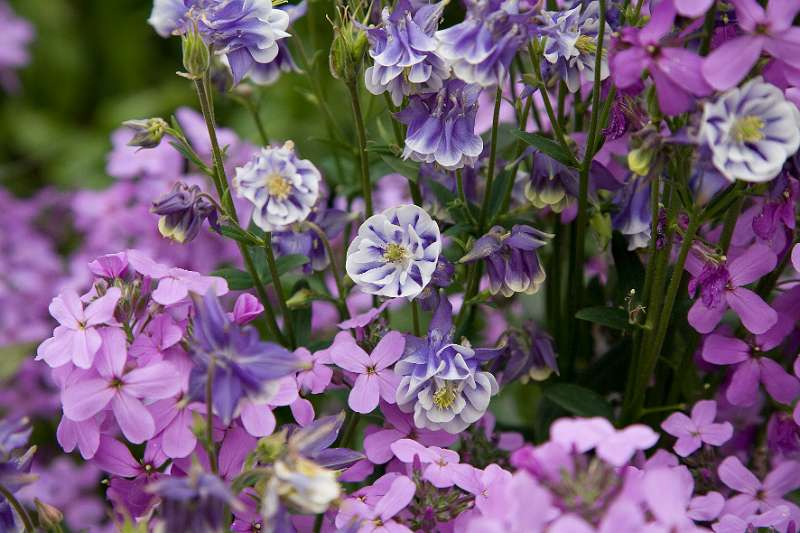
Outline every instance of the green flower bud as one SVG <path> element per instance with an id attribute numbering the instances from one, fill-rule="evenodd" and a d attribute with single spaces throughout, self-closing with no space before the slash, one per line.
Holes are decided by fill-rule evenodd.
<path id="1" fill-rule="evenodd" d="M 651 161 L 652 161 L 654 153 L 652 149 L 642 147 L 630 151 L 627 158 L 628 168 L 637 175 L 645 176 L 649 173 Z"/>
<path id="2" fill-rule="evenodd" d="M 346 9 L 339 9 L 337 13 L 337 19 L 333 26 L 334 35 L 329 54 L 329 65 L 332 76 L 348 83 L 354 83 L 359 77 L 364 54 L 368 45 L 366 35 L 356 24 Z"/>
<path id="3" fill-rule="evenodd" d="M 201 78 L 210 68 L 210 51 L 208 46 L 203 40 L 196 28 L 182 36 L 183 65 L 189 76 L 195 79 Z"/>
<path id="4" fill-rule="evenodd" d="M 123 126 L 127 127 L 134 131 L 134 136 L 128 143 L 129 146 L 134 146 L 144 148 L 153 148 L 159 145 L 169 125 L 162 118 L 151 118 L 142 120 L 130 120 L 123 122 Z"/>
<path id="5" fill-rule="evenodd" d="M 53 506 L 43 502 L 35 497 L 34 502 L 37 513 L 39 523 L 44 529 L 48 530 L 55 529 L 59 526 L 63 519 L 63 513 Z"/>

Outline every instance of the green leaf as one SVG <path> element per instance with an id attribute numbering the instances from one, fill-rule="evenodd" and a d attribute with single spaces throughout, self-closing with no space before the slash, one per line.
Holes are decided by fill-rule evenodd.
<path id="1" fill-rule="evenodd" d="M 211 275 L 224 278 L 228 283 L 229 288 L 232 290 L 246 290 L 252 288 L 254 285 L 251 275 L 247 272 L 242 271 L 235 268 L 222 268 L 212 272 Z"/>
<path id="2" fill-rule="evenodd" d="M 640 259 L 638 254 L 634 251 L 628 250 L 628 245 L 624 236 L 619 232 L 613 232 L 611 249 L 614 262 L 617 281 L 615 294 L 616 302 L 620 304 L 629 296 L 631 289 L 636 291 L 637 301 L 641 298 L 641 292 L 644 284 L 645 270 Z"/>
<path id="3" fill-rule="evenodd" d="M 306 264 L 310 261 L 307 256 L 300 254 L 292 254 L 276 258 L 276 269 L 280 277 L 287 273 Z M 254 258 L 258 258 L 262 263 L 257 266 L 260 277 L 264 285 L 269 285 L 272 281 L 272 277 L 266 261 L 265 255 L 262 253 L 257 255 L 254 254 Z"/>
<path id="4" fill-rule="evenodd" d="M 227 225 L 221 225 L 220 231 L 223 235 L 246 245 L 257 246 L 262 246 L 263 242 L 255 236 L 237 226 L 225 224 Z"/>
<path id="5" fill-rule="evenodd" d="M 381 154 L 380 157 L 391 169 L 407 178 L 408 179 L 413 182 L 417 181 L 419 173 L 419 164 L 403 160 L 392 156 Z"/>
<path id="6" fill-rule="evenodd" d="M 588 417 L 598 416 L 610 419 L 613 417 L 613 412 L 611 407 L 600 395 L 589 389 L 570 383 L 551 383 L 543 386 L 543 392 L 545 397 L 563 409 L 574 415 Z"/>
<path id="7" fill-rule="evenodd" d="M 527 144 L 536 148 L 545 154 L 567 166 L 577 168 L 577 163 L 573 155 L 562 147 L 559 143 L 549 138 L 537 133 L 530 133 L 517 130 L 512 130 L 512 134 L 519 138 Z"/>
<path id="8" fill-rule="evenodd" d="M 299 346 L 307 346 L 310 337 L 311 327 L 311 305 L 290 311 L 290 318 L 296 341 Z M 299 280 L 292 288 L 291 295 L 303 290 L 308 290 L 309 286 L 308 282 L 304 280 Z"/>
<path id="9" fill-rule="evenodd" d="M 599 306 L 585 308 L 578 311 L 575 316 L 579 319 L 599 324 L 613 329 L 626 330 L 633 329 L 633 325 L 629 323 L 627 313 L 624 309 Z"/>

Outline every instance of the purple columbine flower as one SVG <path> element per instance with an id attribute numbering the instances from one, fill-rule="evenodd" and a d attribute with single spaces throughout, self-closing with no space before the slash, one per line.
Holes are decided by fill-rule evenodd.
<path id="1" fill-rule="evenodd" d="M 386 6 L 381 13 L 382 22 L 380 26 L 366 29 L 370 45 L 369 55 L 374 59 L 374 65 L 365 70 L 365 85 L 372 94 L 379 95 L 388 90 L 395 105 L 401 105 L 403 97 L 420 92 L 438 91 L 442 86 L 444 80 L 449 77 L 449 67 L 435 52 L 437 44 L 433 36 L 446 3 L 442 1 L 434 4 L 424 4 L 415 9 L 409 0 L 400 0 L 391 12 Z"/>
<path id="2" fill-rule="evenodd" d="M 211 226 L 217 226 L 217 215 L 215 206 L 197 185 L 189 186 L 179 181 L 173 187 L 171 191 L 154 202 L 150 211 L 159 216 L 158 229 L 162 236 L 183 243 L 192 241 L 199 232 L 204 220 L 208 219 Z"/>
<path id="3" fill-rule="evenodd" d="M 543 11 L 541 17 L 543 26 L 540 31 L 545 38 L 544 57 L 553 67 L 566 84 L 569 91 L 575 94 L 580 88 L 582 78 L 593 81 L 598 44 L 597 40 L 599 31 L 599 3 L 595 0 L 586 5 L 578 5 L 572 9 L 564 11 Z M 601 81 L 609 76 L 607 56 L 607 44 L 612 29 L 606 24 L 604 36 L 603 56 L 601 60 Z"/>
<path id="4" fill-rule="evenodd" d="M 300 254 L 309 258 L 309 262 L 303 265 L 303 271 L 307 274 L 323 271 L 328 267 L 330 260 L 326 249 L 319 235 L 301 223 L 292 226 L 286 231 L 277 231 L 272 234 L 272 244 L 277 256 Z M 317 206 L 311 211 L 306 220 L 315 224 L 323 231 L 329 240 L 333 240 L 340 235 L 351 220 L 350 215 L 342 210 Z"/>
<path id="5" fill-rule="evenodd" d="M 702 66 L 702 73 L 709 84 L 718 90 L 727 90 L 740 82 L 757 62 L 763 50 L 795 68 L 800 68 L 800 32 L 792 23 L 795 16 L 800 10 L 800 6 L 797 2 L 781 0 L 769 0 L 766 10 L 754 0 L 730 0 L 736 9 L 736 17 L 743 34 L 727 41 L 709 55 Z"/>
<path id="6" fill-rule="evenodd" d="M 532 379 L 536 381 L 545 381 L 552 373 L 559 374 L 557 359 L 553 338 L 547 333 L 535 325 L 532 321 L 527 321 L 520 331 L 513 331 L 508 334 L 507 343 L 508 348 L 503 356 L 497 359 L 491 367 L 501 384 L 504 385 L 518 379 L 525 383 Z"/>
<path id="7" fill-rule="evenodd" d="M 225 56 L 233 74 L 234 84 L 238 84 L 257 64 L 265 64 L 274 60 L 278 54 L 278 40 L 291 36 L 286 31 L 290 22 L 289 14 L 279 9 L 273 9 L 271 0 L 155 0 L 152 12 L 148 21 L 162 37 L 189 32 L 195 24 L 204 40 L 218 54 Z"/>
<path id="8" fill-rule="evenodd" d="M 657 5 L 649 22 L 642 29 L 630 28 L 622 29 L 621 42 L 628 43 L 631 47 L 617 52 L 612 59 L 612 75 L 615 85 L 623 90 L 640 82 L 642 72 L 647 70 L 655 83 L 659 106 L 664 114 L 672 116 L 688 111 L 694 104 L 696 96 L 704 96 L 710 93 L 711 89 L 701 74 L 702 59 L 692 51 L 679 47 L 666 46 L 662 41 L 672 29 L 676 13 L 672 0 L 664 0 Z"/>
<path id="9" fill-rule="evenodd" d="M 439 91 L 411 96 L 408 106 L 396 114 L 397 119 L 408 126 L 403 156 L 419 162 L 430 163 L 436 162 L 446 169 L 453 170 L 475 164 L 484 146 L 481 137 L 475 133 L 475 121 L 478 105 L 479 86 L 467 84 L 460 80 L 452 79 L 445 82 Z"/>
<path id="10" fill-rule="evenodd" d="M 510 297 L 516 292 L 532 294 L 538 291 L 546 277 L 544 270 L 538 255 L 537 249 L 545 245 L 550 235 L 525 225 L 514 225 L 510 232 L 499 226 L 492 227 L 487 234 L 477 240 L 470 251 L 458 261 L 462 263 L 472 262 L 485 259 L 492 294 L 502 293 L 506 297 Z"/>
<path id="11" fill-rule="evenodd" d="M 792 156 L 800 146 L 800 112 L 794 104 L 786 100 L 782 92 L 776 86 L 764 82 L 761 77 L 756 77 L 739 88 L 731 89 L 715 101 L 705 104 L 699 135 L 700 141 L 708 145 L 713 155 L 713 165 L 730 181 L 741 180 L 753 182 L 769 181 L 778 175 L 788 157 Z"/>
<path id="12" fill-rule="evenodd" d="M 250 201 L 255 207 L 252 217 L 255 224 L 265 231 L 280 230 L 293 223 L 306 220 L 319 197 L 320 171 L 309 161 L 296 156 L 293 142 L 288 141 L 281 147 L 265 147 L 259 152 L 243 167 L 237 168 L 233 183 L 239 195 Z"/>
<path id="13" fill-rule="evenodd" d="M 278 51 L 276 56 L 272 61 L 265 63 L 256 62 L 247 76 L 255 83 L 261 85 L 271 85 L 275 83 L 282 73 L 295 72 L 302 72 L 295 62 L 291 54 L 287 41 L 282 39 L 277 41 Z M 300 18 L 306 15 L 308 0 L 303 0 L 295 5 L 290 4 L 282 5 L 276 9 L 287 13 L 289 19 L 289 27 Z"/>
<path id="14" fill-rule="evenodd" d="M 624 235 L 627 241 L 629 250 L 647 247 L 651 238 L 651 227 L 652 217 L 650 201 L 652 183 L 644 177 L 637 176 L 632 174 L 628 182 L 617 194 L 613 200 L 619 210 L 612 216 L 612 227 Z"/>
<path id="15" fill-rule="evenodd" d="M 36 480 L 36 476 L 29 473 L 36 448 L 32 447 L 23 453 L 18 451 L 27 445 L 31 432 L 31 428 L 27 419 L 7 419 L 0 421 L 0 484 L 13 494 L 26 485 Z M 15 512 L 5 497 L 0 496 L 0 531 L 18 531 L 22 529 L 16 525 Z"/>
<path id="16" fill-rule="evenodd" d="M 541 209 L 547 207 L 556 213 L 560 213 L 571 204 L 578 195 L 579 184 L 577 173 L 573 170 L 543 153 L 537 150 L 532 157 L 531 174 L 524 191 L 525 196 L 536 208 Z"/>
<path id="17" fill-rule="evenodd" d="M 450 63 L 456 76 L 468 83 L 475 83 L 484 87 L 495 86 L 504 82 L 511 62 L 520 46 L 524 44 L 527 37 L 528 15 L 519 13 L 519 2 L 512 0 L 467 0 L 467 14 L 464 21 L 449 28 L 437 31 L 435 35 L 439 42 L 438 53 Z"/>
<path id="18" fill-rule="evenodd" d="M 34 30 L 30 23 L 23 18 L 17 17 L 5 0 L 1 0 L 0 5 L 0 87 L 8 91 L 15 91 L 18 87 L 19 83 L 14 71 L 28 63 L 29 58 L 28 46 L 34 36 Z"/>
<path id="19" fill-rule="evenodd" d="M 194 364 L 190 377 L 190 397 L 199 400 L 204 400 L 210 365 L 214 365 L 212 392 L 213 408 L 226 426 L 233 419 L 240 401 L 245 398 L 260 401 L 267 400 L 278 391 L 278 379 L 291 374 L 300 368 L 300 361 L 295 355 L 277 344 L 261 341 L 258 332 L 250 326 L 240 327 L 233 323 L 223 310 L 216 295 L 209 291 L 201 300 L 195 296 L 196 315 L 191 343 L 191 354 Z"/>
<path id="20" fill-rule="evenodd" d="M 401 378 L 397 391 L 397 404 L 403 412 L 413 412 L 415 425 L 420 429 L 443 430 L 455 434 L 462 431 L 482 417 L 488 408 L 491 396 L 497 393 L 498 385 L 493 375 L 480 369 L 480 364 L 498 356 L 504 348 L 486 349 L 474 349 L 468 344 L 453 344 L 452 307 L 447 297 L 442 295 L 437 309 L 430 323 L 426 340 L 408 334 L 404 356 L 395 364 L 395 371 Z"/>
<path id="21" fill-rule="evenodd" d="M 688 321 L 699 333 L 710 333 L 718 325 L 729 306 L 738 314 L 743 324 L 751 333 L 760 334 L 770 329 L 779 320 L 776 312 L 756 293 L 744 287 L 770 272 L 776 267 L 777 261 L 775 254 L 768 247 L 756 243 L 728 264 L 726 260 L 705 262 L 691 252 L 686 263 L 686 269 L 693 275 L 688 287 L 690 294 L 700 293 L 688 314 Z"/>
<path id="22" fill-rule="evenodd" d="M 361 225 L 357 235 L 347 249 L 346 270 L 351 279 L 366 293 L 393 298 L 398 297 L 415 298 L 431 281 L 442 247 L 440 232 L 437 223 L 421 208 L 415 205 L 401 205 L 372 216 Z"/>

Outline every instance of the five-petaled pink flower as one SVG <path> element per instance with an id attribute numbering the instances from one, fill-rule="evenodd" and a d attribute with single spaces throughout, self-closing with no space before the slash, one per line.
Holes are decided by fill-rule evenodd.
<path id="1" fill-rule="evenodd" d="M 334 363 L 344 369 L 358 374 L 348 399 L 348 404 L 350 408 L 359 413 L 368 413 L 374 410 L 378 405 L 380 397 L 389 403 L 395 403 L 396 392 L 399 380 L 391 367 L 402 355 L 405 347 L 405 338 L 398 332 L 393 331 L 386 334 L 379 342 L 371 354 L 367 354 L 355 341 L 349 333 L 341 332 L 337 335 L 331 348 L 331 357 Z"/>
<path id="2" fill-rule="evenodd" d="M 662 429 L 678 439 L 673 449 L 680 457 L 687 457 L 697 450 L 705 443 L 714 446 L 720 446 L 730 439 L 733 433 L 733 426 L 728 422 L 714 423 L 717 409 L 716 401 L 711 400 L 703 400 L 698 402 L 692 407 L 691 418 L 680 412 L 673 413 L 661 425 Z"/>

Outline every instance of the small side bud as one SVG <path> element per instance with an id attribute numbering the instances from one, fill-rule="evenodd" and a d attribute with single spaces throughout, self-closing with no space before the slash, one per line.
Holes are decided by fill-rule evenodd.
<path id="1" fill-rule="evenodd" d="M 34 501 L 39 523 L 45 530 L 58 530 L 58 527 L 63 520 L 63 513 L 53 506 L 41 501 L 36 497 Z"/>
<path id="2" fill-rule="evenodd" d="M 201 78 L 210 68 L 210 51 L 208 46 L 204 41 L 200 33 L 195 28 L 182 36 L 183 65 L 189 76 L 195 79 Z"/>
<path id="3" fill-rule="evenodd" d="M 650 165 L 654 154 L 651 149 L 642 147 L 630 151 L 627 158 L 627 161 L 629 169 L 636 174 L 642 176 L 646 176 L 650 170 Z"/>
<path id="4" fill-rule="evenodd" d="M 294 293 L 286 302 L 289 309 L 299 309 L 307 307 L 314 297 L 314 293 L 309 289 L 303 288 Z"/>
<path id="5" fill-rule="evenodd" d="M 168 124 L 161 118 L 151 118 L 140 120 L 130 120 L 123 122 L 123 126 L 133 130 L 134 134 L 133 138 L 128 143 L 128 145 L 143 148 L 153 148 L 159 145 L 165 133 L 168 128 Z"/>

